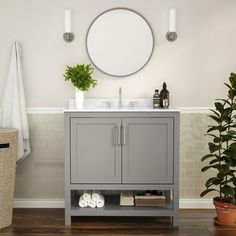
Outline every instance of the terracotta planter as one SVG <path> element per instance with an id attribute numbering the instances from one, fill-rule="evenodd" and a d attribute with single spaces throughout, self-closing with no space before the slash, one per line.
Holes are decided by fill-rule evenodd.
<path id="1" fill-rule="evenodd" d="M 234 225 L 236 226 L 236 205 L 234 205 L 230 203 L 223 202 L 217 201 L 217 198 L 214 198 L 213 201 L 214 204 L 216 209 L 217 217 L 217 221 L 222 224 L 231 226 Z"/>

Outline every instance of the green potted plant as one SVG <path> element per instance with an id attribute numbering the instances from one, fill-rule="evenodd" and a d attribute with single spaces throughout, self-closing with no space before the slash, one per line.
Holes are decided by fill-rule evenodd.
<path id="1" fill-rule="evenodd" d="M 95 87 L 97 84 L 97 80 L 95 80 L 92 78 L 92 74 L 94 70 L 94 69 L 90 64 L 84 65 L 86 64 L 79 64 L 73 67 L 67 66 L 66 69 L 64 76 L 65 81 L 71 81 L 71 83 L 75 86 L 76 90 L 75 96 L 76 106 L 77 109 L 82 109 L 84 104 L 84 92 L 89 91 L 90 87 Z"/>
<path id="2" fill-rule="evenodd" d="M 214 124 L 209 126 L 206 134 L 212 138 L 212 141 L 208 143 L 209 149 L 209 153 L 203 156 L 201 160 L 209 163 L 201 169 L 202 173 L 214 168 L 213 176 L 206 181 L 205 185 L 206 189 L 200 194 L 201 197 L 210 192 L 217 192 L 219 195 L 212 200 L 215 206 L 217 215 L 215 222 L 220 225 L 232 225 L 236 226 L 236 168 L 236 113 L 235 115 L 236 107 L 236 74 L 231 73 L 229 80 L 229 84 L 225 83 L 228 89 L 227 98 L 225 99 L 217 99 L 215 103 L 215 110 L 211 109 L 212 114 L 208 116 L 213 120 Z"/>

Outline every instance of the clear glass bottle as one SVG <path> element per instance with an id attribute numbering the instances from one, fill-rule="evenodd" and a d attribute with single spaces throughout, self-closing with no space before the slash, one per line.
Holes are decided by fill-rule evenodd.
<path id="1" fill-rule="evenodd" d="M 153 97 L 153 108 L 156 108 L 154 109 L 159 108 L 160 108 L 160 96 L 159 91 L 160 90 L 156 89 L 154 94 Z"/>
<path id="2" fill-rule="evenodd" d="M 163 108 L 168 108 L 169 106 L 169 92 L 166 88 L 167 86 L 165 82 L 163 84 L 163 88 L 160 93 L 160 107 Z"/>

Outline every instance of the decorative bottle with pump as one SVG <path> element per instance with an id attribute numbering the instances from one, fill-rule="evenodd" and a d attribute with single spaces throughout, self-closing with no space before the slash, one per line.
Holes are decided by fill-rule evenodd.
<path id="1" fill-rule="evenodd" d="M 160 93 L 160 107 L 163 108 L 168 108 L 169 106 L 169 91 L 165 88 L 167 87 L 165 81 L 163 84 L 163 88 Z"/>
<path id="2" fill-rule="evenodd" d="M 160 96 L 159 91 L 160 90 L 156 89 L 154 94 L 153 97 L 153 107 L 154 109 L 159 108 L 160 108 Z"/>

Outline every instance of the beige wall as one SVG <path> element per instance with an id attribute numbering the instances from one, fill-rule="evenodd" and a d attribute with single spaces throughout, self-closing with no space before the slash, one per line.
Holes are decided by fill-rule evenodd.
<path id="1" fill-rule="evenodd" d="M 118 85 L 123 87 L 124 96 L 131 97 L 148 97 L 152 96 L 154 89 L 161 87 L 163 81 L 167 82 L 171 95 L 171 102 L 173 106 L 184 107 L 210 107 L 214 99 L 223 95 L 225 91 L 223 84 L 231 71 L 235 71 L 236 65 L 236 46 L 235 42 L 236 34 L 236 0 L 230 0 L 98 0 L 0 0 L 0 29 L 1 35 L 0 52 L 0 98 L 3 90 L 3 85 L 6 77 L 12 43 L 18 39 L 23 49 L 23 62 L 26 93 L 28 107 L 65 107 L 69 98 L 74 96 L 74 91 L 71 85 L 65 82 L 62 76 L 65 66 L 90 62 L 86 53 L 85 44 L 86 33 L 90 23 L 102 11 L 115 7 L 127 7 L 135 10 L 142 14 L 150 23 L 154 32 L 156 45 L 153 56 L 148 64 L 142 71 L 129 77 L 120 79 L 113 78 L 95 70 L 94 77 L 99 81 L 99 85 L 88 93 L 88 97 L 109 97 L 116 96 L 118 91 Z M 168 11 L 169 7 L 177 7 L 177 17 L 178 40 L 171 44 L 164 38 L 168 28 Z M 64 27 L 64 8 L 70 8 L 73 13 L 73 30 L 75 34 L 75 40 L 71 43 L 65 43 L 62 38 Z"/>
<path id="2" fill-rule="evenodd" d="M 59 199 L 64 197 L 64 173 L 63 138 L 63 114 L 29 114 L 32 154 L 17 167 L 16 180 L 16 185 L 15 198 L 34 199 Z M 180 148 L 180 198 L 193 199 L 199 198 L 200 192 L 204 189 L 204 185 L 206 178 L 209 174 L 201 173 L 202 164 L 200 160 L 203 155 L 207 153 L 207 139 L 204 135 L 209 122 L 207 114 L 181 114 L 181 121 Z"/>

